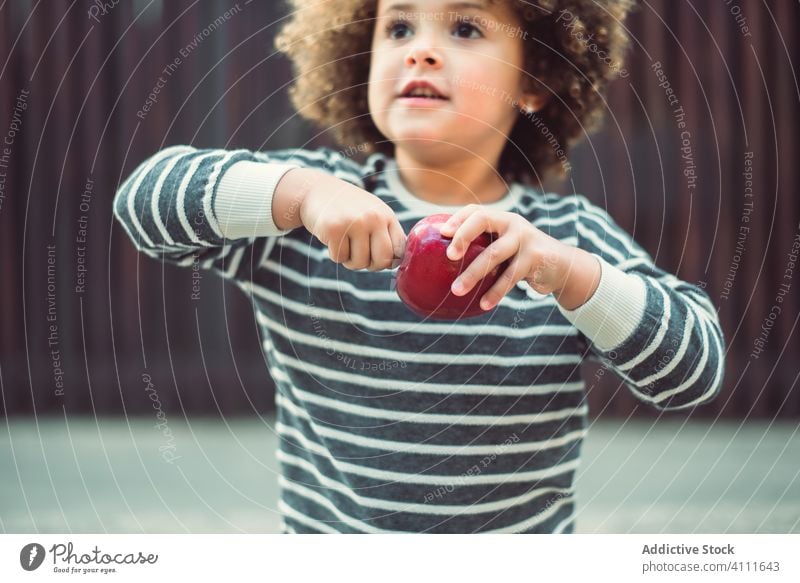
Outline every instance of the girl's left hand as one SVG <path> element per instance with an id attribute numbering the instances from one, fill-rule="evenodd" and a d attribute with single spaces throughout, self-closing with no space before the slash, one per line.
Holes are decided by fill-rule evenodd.
<path id="1" fill-rule="evenodd" d="M 572 254 L 576 249 L 544 233 L 518 214 L 510 212 L 492 210 L 476 204 L 471 204 L 458 211 L 439 229 L 443 236 L 453 238 L 447 249 L 448 258 L 455 261 L 461 258 L 471 242 L 486 231 L 498 236 L 467 268 L 453 283 L 451 289 L 452 293 L 459 296 L 466 294 L 493 269 L 504 261 L 509 260 L 509 265 L 489 291 L 481 299 L 481 309 L 490 310 L 523 278 L 536 291 L 543 294 L 555 293 L 558 297 L 565 284 Z"/>

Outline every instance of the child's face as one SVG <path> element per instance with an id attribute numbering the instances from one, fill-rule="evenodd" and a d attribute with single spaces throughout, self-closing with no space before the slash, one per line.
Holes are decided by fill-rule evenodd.
<path id="1" fill-rule="evenodd" d="M 373 40 L 368 94 L 371 116 L 379 130 L 398 147 L 426 155 L 484 156 L 489 163 L 496 163 L 520 111 L 520 99 L 525 97 L 532 102 L 533 96 L 522 96 L 523 41 L 525 34 L 508 8 L 500 5 L 488 6 L 482 1 L 456 3 L 439 0 L 379 0 Z M 402 97 L 409 80 L 428 80 L 447 99 L 419 101 Z"/>

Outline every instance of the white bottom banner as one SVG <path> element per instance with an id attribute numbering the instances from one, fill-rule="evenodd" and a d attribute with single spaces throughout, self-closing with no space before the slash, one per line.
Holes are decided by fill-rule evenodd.
<path id="1" fill-rule="evenodd" d="M 57 535 L 0 535 L 0 581 L 69 580 L 114 581 L 185 581 L 191 576 L 203 581 L 220 578 L 238 582 L 284 580 L 348 582 L 470 581 L 536 581 L 543 577 L 553 581 L 606 580 L 615 581 L 800 582 L 800 535 L 337 535 Z"/>

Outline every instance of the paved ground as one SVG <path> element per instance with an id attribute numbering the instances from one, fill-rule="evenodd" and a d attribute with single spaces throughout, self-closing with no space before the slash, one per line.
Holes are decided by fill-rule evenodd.
<path id="1" fill-rule="evenodd" d="M 273 532 L 277 531 L 275 437 L 271 430 L 272 418 L 185 422 L 168 420 L 174 439 L 170 442 L 146 419 L 41 419 L 15 419 L 0 428 L 0 532 Z M 800 533 L 800 426 L 796 423 L 749 422 L 745 423 L 685 424 L 681 419 L 637 422 L 607 421 L 591 426 L 578 479 L 578 532 L 657 532 Z M 170 465 L 161 454 L 181 456 Z"/>

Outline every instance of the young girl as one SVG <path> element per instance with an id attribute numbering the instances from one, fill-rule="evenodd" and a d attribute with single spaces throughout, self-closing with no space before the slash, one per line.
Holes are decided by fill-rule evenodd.
<path id="1" fill-rule="evenodd" d="M 332 149 L 296 149 L 266 152 L 199 150 L 186 146 L 169 147 L 141 164 L 118 190 L 114 211 L 139 250 L 153 257 L 186 266 L 198 263 L 233 281 L 252 298 L 271 375 L 276 383 L 282 515 L 286 532 L 573 532 L 575 514 L 574 477 L 587 424 L 587 405 L 578 365 L 591 354 L 617 373 L 640 400 L 659 410 L 688 410 L 717 396 L 722 382 L 724 342 L 715 310 L 705 292 L 658 268 L 647 253 L 601 209 L 579 194 L 561 198 L 536 188 L 545 172 L 565 170 L 567 148 L 599 120 L 606 84 L 618 73 L 627 40 L 622 23 L 629 5 L 626 0 L 448 2 L 440 0 L 339 0 L 307 4 L 294 0 L 297 10 L 278 38 L 278 47 L 293 59 L 298 75 L 291 95 L 300 114 L 332 130 L 345 151 L 370 151 L 363 165 Z M 458 261 L 471 241 L 484 231 L 495 233 L 495 241 L 452 286 L 453 295 L 467 294 L 490 269 L 508 260 L 508 268 L 482 300 L 483 316 L 452 322 L 424 320 L 405 308 L 393 288 L 393 274 L 410 228 L 424 216 L 444 212 L 454 215 L 441 232 L 452 239 L 447 255 Z"/>

